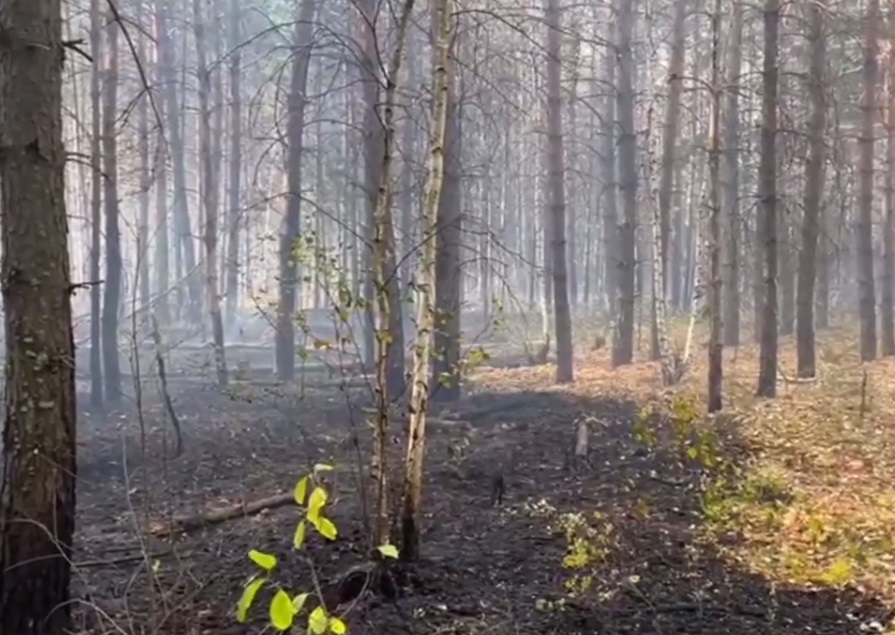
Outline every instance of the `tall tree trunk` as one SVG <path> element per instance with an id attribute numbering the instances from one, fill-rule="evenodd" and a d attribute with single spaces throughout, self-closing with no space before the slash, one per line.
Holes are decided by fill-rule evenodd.
<path id="1" fill-rule="evenodd" d="M 182 116 L 183 108 L 179 101 L 177 92 L 178 80 L 175 70 L 173 45 L 168 31 L 167 12 L 167 0 L 159 0 L 160 5 L 157 9 L 158 31 L 159 38 L 158 45 L 161 53 L 161 63 L 164 70 L 164 96 L 168 119 L 167 133 L 170 139 L 170 144 L 174 190 L 174 219 L 178 244 L 176 253 L 180 263 L 178 273 L 178 286 L 186 284 L 189 290 L 189 300 L 188 315 L 190 321 L 197 324 L 201 322 L 200 312 L 202 287 L 201 278 L 197 269 L 196 247 L 193 235 L 188 202 L 186 164 Z"/>
<path id="2" fill-rule="evenodd" d="M 876 99 L 878 55 L 877 24 L 879 17 L 879 0 L 868 0 L 865 25 L 866 35 L 862 76 L 863 92 L 861 102 L 862 118 L 861 133 L 858 141 L 859 151 L 859 210 L 856 232 L 857 236 L 858 296 L 860 327 L 860 352 L 862 361 L 870 361 L 876 358 L 877 348 L 876 306 L 873 245 L 873 189 L 874 119 L 876 112 Z"/>
<path id="3" fill-rule="evenodd" d="M 764 7 L 764 44 L 761 140 L 759 174 L 760 221 L 758 233 L 764 256 L 764 294 L 761 321 L 759 373 L 757 395 L 761 397 L 775 397 L 776 391 L 778 329 L 777 266 L 777 218 L 776 147 L 778 95 L 778 40 L 780 9 L 780 0 L 766 0 Z"/>
<path id="4" fill-rule="evenodd" d="M 685 60 L 685 20 L 690 2 L 686 0 L 675 0 L 672 27 L 668 82 L 669 86 L 668 99 L 663 128 L 661 165 L 658 198 L 660 221 L 660 240 L 656 247 L 660 249 L 662 277 L 660 284 L 662 298 L 667 298 L 669 286 L 668 279 L 668 270 L 671 229 L 671 210 L 679 127 Z M 659 344 L 658 322 L 655 305 L 657 295 L 653 296 L 653 358 L 658 359 L 660 355 Z"/>
<path id="5" fill-rule="evenodd" d="M 228 234 L 226 280 L 226 320 L 231 325 L 235 318 L 239 292 L 238 280 L 240 245 L 239 235 L 240 215 L 240 183 L 242 162 L 241 65 L 241 36 L 240 5 L 239 0 L 230 0 L 229 12 L 229 45 L 232 51 L 229 62 L 230 114 L 230 153 L 228 159 L 228 215 L 227 230 Z"/>
<path id="6" fill-rule="evenodd" d="M 137 233 L 137 270 L 140 310 L 149 311 L 151 293 L 150 289 L 149 224 L 150 193 L 152 177 L 150 161 L 149 116 L 150 95 L 145 93 L 140 96 L 138 107 L 138 152 L 140 160 L 139 191 L 139 213 Z M 140 60 L 146 60 L 146 29 L 141 27 L 137 38 L 138 46 L 138 56 Z M 139 12 L 140 25 L 145 25 L 146 9 L 141 1 Z"/>
<path id="7" fill-rule="evenodd" d="M 6 333 L 5 421 L 3 435 L 3 468 L 0 500 L 0 632 L 12 635 L 60 635 L 71 632 L 70 577 L 75 514 L 76 448 L 76 416 L 70 273 L 64 179 L 65 155 L 62 136 L 62 16 L 60 0 L 10 0 L 3 5 L 2 16 L 7 43 L 0 51 L 0 164 L 0 231 L 2 235 L 2 288 Z"/>
<path id="8" fill-rule="evenodd" d="M 742 0 L 734 0 L 728 54 L 728 66 L 724 142 L 724 208 L 723 213 L 726 237 L 723 252 L 725 262 L 723 281 L 724 297 L 723 342 L 729 346 L 738 346 L 740 339 L 740 230 L 741 225 L 739 200 L 740 190 L 739 160 L 740 156 L 740 84 L 742 71 L 744 8 Z"/>
<path id="9" fill-rule="evenodd" d="M 460 355 L 461 301 L 463 275 L 461 257 L 461 250 L 463 245 L 462 226 L 461 150 L 462 138 L 461 116 L 457 101 L 457 79 L 452 76 L 448 90 L 447 120 L 444 143 L 445 169 L 443 188 L 439 203 L 438 215 L 438 238 L 436 252 L 436 321 L 434 343 L 436 352 L 432 364 L 436 385 L 431 396 L 433 400 L 445 402 L 459 399 L 461 392 Z"/>
<path id="10" fill-rule="evenodd" d="M 573 143 L 560 145 L 568 157 L 560 178 L 569 179 L 569 190 L 573 192 L 577 190 L 574 180 L 578 175 L 578 153 L 576 145 L 579 133 L 577 125 L 578 101 L 578 87 L 581 64 L 580 51 L 581 45 L 580 38 L 572 38 L 571 70 L 569 80 L 569 120 L 568 127 Z M 564 211 L 568 222 L 563 224 L 563 237 L 567 239 L 567 247 L 565 248 L 568 277 L 568 297 L 572 308 L 577 308 L 579 295 L 578 222 L 577 205 Z M 550 57 L 548 52 L 548 91 L 550 82 Z M 550 135 L 548 131 L 548 154 L 550 154 Z M 586 269 L 588 260 L 584 259 L 582 263 Z M 562 123 L 560 119 L 560 134 L 562 134 Z M 548 113 L 548 128 L 551 122 Z M 561 63 L 560 65 L 560 83 L 561 81 Z M 565 201 L 565 189 L 562 195 Z M 586 196 L 579 199 L 586 201 Z M 565 165 L 569 166 L 568 172 Z"/>
<path id="11" fill-rule="evenodd" d="M 117 144 L 115 124 L 117 116 L 117 89 L 119 81 L 118 64 L 118 54 L 119 24 L 109 11 L 107 26 L 106 64 L 102 86 L 103 102 L 103 136 L 102 140 L 106 257 L 105 293 L 102 315 L 102 341 L 106 396 L 109 401 L 117 402 L 121 395 L 121 377 L 118 341 L 118 319 L 121 302 L 122 268 L 122 259 L 119 221 Z"/>
<path id="12" fill-rule="evenodd" d="M 391 207 L 393 195 L 391 167 L 394 157 L 395 135 L 395 104 L 408 27 L 415 0 L 405 0 L 400 15 L 394 47 L 386 72 L 386 82 L 381 121 L 378 112 L 379 84 L 377 73 L 379 57 L 376 40 L 374 2 L 366 2 L 360 6 L 362 51 L 361 62 L 366 111 L 364 121 L 368 210 L 373 242 L 371 258 L 373 270 L 368 279 L 373 287 L 373 301 L 375 305 L 375 371 L 376 415 L 373 425 L 374 432 L 371 474 L 375 490 L 375 507 L 374 544 L 381 544 L 389 539 L 390 523 L 387 489 L 387 470 L 386 451 L 389 431 L 390 395 L 399 395 L 403 390 L 404 350 L 398 282 L 396 273 L 394 232 Z"/>
<path id="13" fill-rule="evenodd" d="M 408 446 L 405 460 L 404 493 L 402 512 L 402 558 L 408 561 L 418 560 L 420 553 L 420 539 L 419 524 L 422 494 L 423 463 L 425 455 L 425 430 L 430 390 L 430 362 L 432 338 L 436 315 L 435 295 L 436 279 L 437 219 L 444 174 L 444 146 L 450 88 L 449 52 L 451 38 L 452 0 L 440 0 L 436 9 L 438 25 L 433 74 L 432 128 L 429 143 L 429 163 L 424 195 L 422 226 L 420 232 L 423 242 L 421 256 L 415 277 L 417 317 L 416 342 L 414 346 Z"/>
<path id="14" fill-rule="evenodd" d="M 209 315 L 212 327 L 215 366 L 218 387 L 222 389 L 227 388 L 228 380 L 224 343 L 223 323 L 220 304 L 220 293 L 218 279 L 218 175 L 220 162 L 215 160 L 213 135 L 217 132 L 212 129 L 210 101 L 210 95 L 212 88 L 212 77 L 206 61 L 207 45 L 205 34 L 206 24 L 202 9 L 202 0 L 193 0 L 193 21 L 197 58 L 197 72 L 199 84 L 198 96 L 199 102 L 199 153 L 201 161 L 201 197 L 205 212 L 204 241 L 205 245 L 206 291 L 208 298 Z"/>
<path id="15" fill-rule="evenodd" d="M 618 319 L 618 275 L 619 261 L 618 234 L 616 160 L 616 97 L 611 89 L 604 100 L 601 127 L 602 142 L 601 149 L 601 177 L 602 189 L 600 193 L 602 222 L 602 235 L 605 300 L 609 320 L 614 324 Z M 606 86 L 615 87 L 616 67 L 615 30 L 612 20 L 606 20 L 608 46 L 603 58 L 603 79 Z"/>
<path id="16" fill-rule="evenodd" d="M 890 46 L 888 56 L 887 93 L 885 199 L 885 212 L 883 232 L 883 267 L 881 283 L 881 339 L 882 355 L 887 356 L 895 355 L 895 307 L 893 307 L 893 292 L 895 292 L 895 25 L 891 25 Z"/>
<path id="17" fill-rule="evenodd" d="M 710 324 L 710 330 L 708 354 L 708 412 L 716 412 L 722 409 L 723 350 L 722 331 L 721 207 L 720 163 L 721 159 L 720 128 L 721 93 L 721 22 L 722 0 L 715 0 L 715 6 L 712 15 L 712 29 L 711 80 L 712 99 L 709 138 L 709 208 L 708 229 L 709 259 L 708 309 Z"/>
<path id="18" fill-rule="evenodd" d="M 824 30 L 824 15 L 827 10 L 823 0 L 818 0 L 807 4 L 808 22 L 809 59 L 808 86 L 811 109 L 808 121 L 808 156 L 805 169 L 804 211 L 801 230 L 801 248 L 799 253 L 797 299 L 797 373 L 799 377 L 814 377 L 816 370 L 815 343 L 815 287 L 818 265 L 818 243 L 821 219 L 821 201 L 823 192 L 825 157 L 826 106 L 825 97 L 826 44 Z"/>
<path id="19" fill-rule="evenodd" d="M 153 271 L 155 275 L 156 300 L 155 305 L 155 314 L 160 325 L 166 325 L 170 322 L 169 304 L 170 276 L 170 253 L 168 211 L 168 148 L 163 130 L 158 130 L 155 148 L 155 226 L 155 253 Z M 161 58 L 159 13 L 163 0 L 155 0 L 155 78 L 158 85 L 163 83 L 165 76 Z M 164 99 L 157 99 L 154 104 L 160 121 L 165 121 L 165 110 L 166 104 Z"/>
<path id="20" fill-rule="evenodd" d="M 634 125 L 633 34 L 635 16 L 633 0 L 615 0 L 618 23 L 618 77 L 617 108 L 619 139 L 619 180 L 624 212 L 618 235 L 619 251 L 617 273 L 619 316 L 613 343 L 612 362 L 614 367 L 633 362 L 635 315 L 636 231 L 637 213 L 636 134 Z"/>
<path id="21" fill-rule="evenodd" d="M 91 0 L 90 11 L 90 30 L 91 54 L 94 62 L 91 66 L 91 238 L 90 265 L 90 279 L 93 283 L 90 290 L 91 312 L 91 337 L 90 364 L 91 386 L 91 406 L 98 409 L 102 407 L 103 401 L 102 334 L 102 288 L 99 283 L 100 277 L 102 222 L 102 178 L 101 155 L 102 125 L 101 78 L 102 33 L 99 0 Z"/>
<path id="22" fill-rule="evenodd" d="M 304 114 L 307 102 L 306 98 L 307 84 L 312 46 L 313 24 L 315 13 L 315 0 L 302 0 L 294 33 L 291 79 L 288 106 L 287 135 L 288 150 L 287 163 L 288 192 L 286 217 L 280 237 L 279 256 L 279 298 L 275 339 L 277 376 L 282 382 L 294 379 L 295 363 L 295 329 L 294 325 L 299 279 L 294 251 L 300 231 L 301 196 L 304 141 Z"/>
<path id="23" fill-rule="evenodd" d="M 566 250 L 566 205 L 564 183 L 564 152 L 562 130 L 561 92 L 561 20 L 559 0 L 545 0 L 545 16 L 547 32 L 546 50 L 547 58 L 547 102 L 545 115 L 547 124 L 547 145 L 546 160 L 548 171 L 548 180 L 545 200 L 548 220 L 551 225 L 550 256 L 552 260 L 554 323 L 557 352 L 556 383 L 567 383 L 574 380 L 572 333 L 568 284 Z"/>

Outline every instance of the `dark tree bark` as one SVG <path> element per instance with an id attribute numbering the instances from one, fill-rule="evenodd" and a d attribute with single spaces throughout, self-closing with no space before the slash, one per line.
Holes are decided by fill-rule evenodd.
<path id="1" fill-rule="evenodd" d="M 870 361 L 876 358 L 877 352 L 876 299 L 874 270 L 873 237 L 873 213 L 874 118 L 876 114 L 876 93 L 878 57 L 877 24 L 879 17 L 879 0 L 868 0 L 865 27 L 866 35 L 862 75 L 863 91 L 861 102 L 862 122 L 859 140 L 859 191 L 858 220 L 856 230 L 856 243 L 859 317 L 860 321 L 860 352 L 862 361 Z"/>
<path id="2" fill-rule="evenodd" d="M 808 123 L 808 136 L 809 148 L 805 171 L 804 212 L 801 231 L 801 249 L 799 255 L 797 297 L 797 373 L 799 377 L 814 377 L 816 369 L 815 344 L 815 288 L 818 264 L 818 242 L 821 218 L 821 201 L 823 190 L 825 155 L 824 135 L 826 126 L 826 107 L 824 89 L 824 75 L 826 67 L 826 44 L 824 32 L 824 12 L 823 0 L 817 0 L 808 5 L 810 60 L 809 61 L 808 85 L 811 108 Z"/>
<path id="3" fill-rule="evenodd" d="M 723 158 L 725 179 L 724 188 L 724 206 L 723 215 L 726 233 L 724 249 L 723 312 L 723 344 L 729 346 L 738 346 L 740 338 L 740 207 L 739 201 L 740 191 L 740 87 L 743 43 L 744 9 L 742 0 L 734 1 L 728 53 L 728 67 Z"/>
<path id="4" fill-rule="evenodd" d="M 101 66 L 99 62 L 102 54 L 102 33 L 99 0 L 91 0 L 90 13 L 90 32 L 91 54 L 95 62 L 91 67 L 91 228 L 90 279 L 94 281 L 100 281 L 102 222 L 101 115 Z M 91 406 L 97 409 L 103 406 L 102 337 L 102 287 L 98 284 L 93 284 L 90 290 L 91 309 L 90 364 L 91 386 Z"/>
<path id="5" fill-rule="evenodd" d="M 118 55 L 119 25 L 110 12 L 107 18 L 106 32 L 108 36 L 104 53 L 106 64 L 104 71 L 102 90 L 102 145 L 106 255 L 106 271 L 104 285 L 104 300 L 102 312 L 102 347 L 105 377 L 106 398 L 113 403 L 121 398 L 121 375 L 118 343 L 119 313 L 121 302 L 122 267 L 121 241 L 119 224 L 117 147 L 116 132 L 117 104 L 117 89 L 119 81 Z"/>
<path id="6" fill-rule="evenodd" d="M 566 256 L 566 205 L 564 183 L 564 153 L 562 129 L 562 104 L 560 90 L 562 69 L 561 64 L 561 21 L 559 0 L 546 0 L 545 15 L 547 30 L 546 50 L 547 54 L 547 142 L 546 161 L 548 169 L 546 203 L 547 210 L 546 221 L 551 224 L 549 255 L 552 260 L 554 321 L 557 354 L 556 383 L 569 383 L 574 379 L 572 332 Z"/>
<path id="7" fill-rule="evenodd" d="M 315 0 L 302 0 L 294 33 L 291 81 L 288 104 L 287 140 L 288 146 L 287 164 L 288 192 L 286 217 L 280 237 L 279 254 L 279 297 L 275 343 L 277 376 L 282 381 L 293 380 L 295 363 L 295 330 L 294 321 L 297 302 L 298 280 L 297 264 L 294 251 L 300 230 L 304 118 L 307 83 L 312 43 Z"/>
<path id="8" fill-rule="evenodd" d="M 777 216 L 776 149 L 778 90 L 778 39 L 780 12 L 780 0 L 766 0 L 764 7 L 764 44 L 761 140 L 759 174 L 760 221 L 758 233 L 764 257 L 764 293 L 761 318 L 759 373 L 757 395 L 761 397 L 775 397 L 776 390 L 778 331 L 777 264 Z"/>
<path id="9" fill-rule="evenodd" d="M 197 269 L 196 245 L 192 231 L 192 223 L 190 215 L 186 179 L 186 160 L 185 156 L 182 106 L 178 99 L 177 90 L 178 81 L 174 65 L 174 50 L 168 30 L 167 11 L 167 0 L 160 0 L 157 7 L 158 45 L 164 77 L 164 97 L 168 118 L 167 132 L 170 142 L 174 191 L 174 221 L 177 240 L 176 257 L 179 263 L 177 286 L 187 284 L 189 291 L 188 316 L 191 322 L 198 324 L 201 320 L 202 277 Z"/>
<path id="10" fill-rule="evenodd" d="M 2 234 L 2 287 L 7 333 L 3 479 L 0 498 L 0 632 L 12 635 L 63 635 L 71 629 L 70 576 L 75 513 L 76 427 L 73 341 L 64 182 L 65 153 L 62 140 L 62 24 L 60 0 L 7 0 L 0 11 L 0 25 L 5 36 L 0 47 L 0 166 L 0 230 Z"/>
<path id="11" fill-rule="evenodd" d="M 636 239 L 637 205 L 636 133 L 634 118 L 634 104 L 635 96 L 633 78 L 634 69 L 633 48 L 633 34 L 635 17 L 634 0 L 616 0 L 618 21 L 618 86 L 617 101 L 619 169 L 619 179 L 624 213 L 618 233 L 619 255 L 617 266 L 618 305 L 618 321 L 613 341 L 612 362 L 615 367 L 633 362 L 635 321 Z"/>

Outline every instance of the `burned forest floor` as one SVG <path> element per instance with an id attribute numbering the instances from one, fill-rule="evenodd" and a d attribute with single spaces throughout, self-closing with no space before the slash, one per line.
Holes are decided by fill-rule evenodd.
<path id="1" fill-rule="evenodd" d="M 553 387 L 553 366 L 502 368 L 499 354 L 471 371 L 463 399 L 434 413 L 429 428 L 424 498 L 423 559 L 404 575 L 395 598 L 371 592 L 353 604 L 345 619 L 350 634 L 701 634 L 710 635 L 895 633 L 895 361 L 857 365 L 852 334 L 839 332 L 823 337 L 819 378 L 809 382 L 794 380 L 794 357 L 789 343 L 782 344 L 780 396 L 772 401 L 753 399 L 756 363 L 750 347 L 725 352 L 725 414 L 709 418 L 703 412 L 705 370 L 696 359 L 681 386 L 662 390 L 656 365 L 643 361 L 612 371 L 605 350 L 577 353 L 575 384 Z M 267 625 L 270 594 L 260 593 L 246 625 L 234 619 L 236 600 L 255 567 L 246 555 L 252 548 L 278 556 L 276 582 L 293 593 L 315 589 L 367 560 L 361 483 L 365 481 L 369 428 L 362 405 L 369 397 L 356 381 L 349 390 L 321 372 L 288 389 L 268 381 L 236 380 L 226 394 L 192 377 L 171 377 L 171 397 L 185 436 L 182 455 L 174 457 L 173 437 L 155 388 L 144 388 L 140 407 L 129 397 L 114 411 L 80 414 L 77 551 L 74 558 L 79 632 L 175 635 L 260 633 Z M 291 548 L 300 508 L 287 505 L 166 536 L 172 521 L 287 493 L 316 462 L 336 467 L 326 478 L 331 500 L 328 511 L 340 533 L 330 544 L 315 535 L 302 555 Z M 569 460 L 577 420 L 589 422 L 589 462 L 570 469 Z M 491 506 L 492 481 L 500 474 L 506 486 L 502 505 Z M 403 450 L 401 421 L 393 422 L 395 470 Z"/>

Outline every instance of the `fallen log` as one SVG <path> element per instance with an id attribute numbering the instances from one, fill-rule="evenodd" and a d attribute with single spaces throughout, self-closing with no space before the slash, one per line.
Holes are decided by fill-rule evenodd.
<path id="1" fill-rule="evenodd" d="M 266 510 L 275 509 L 295 503 L 294 493 L 287 493 L 272 496 L 246 503 L 237 504 L 193 515 L 177 517 L 164 524 L 160 523 L 153 526 L 149 531 L 156 537 L 168 537 L 180 533 L 186 533 L 234 519 L 252 516 Z"/>

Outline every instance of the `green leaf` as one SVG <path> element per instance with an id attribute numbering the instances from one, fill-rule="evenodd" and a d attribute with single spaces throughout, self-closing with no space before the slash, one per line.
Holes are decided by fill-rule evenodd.
<path id="1" fill-rule="evenodd" d="M 270 571 L 276 567 L 277 561 L 276 557 L 253 549 L 248 554 L 250 559 L 257 565 L 266 571 Z"/>
<path id="2" fill-rule="evenodd" d="M 298 550 L 302 549 L 305 540 L 306 534 L 306 523 L 304 519 L 297 524 L 294 535 L 293 544 L 294 548 Z"/>
<path id="3" fill-rule="evenodd" d="M 308 626 L 311 633 L 315 635 L 322 635 L 326 632 L 328 624 L 328 618 L 325 610 L 322 606 L 318 606 L 311 613 L 308 620 Z"/>
<path id="4" fill-rule="evenodd" d="M 307 518 L 313 522 L 319 517 L 327 500 L 327 495 L 325 490 L 320 487 L 316 487 L 311 494 L 308 503 Z"/>
<path id="5" fill-rule="evenodd" d="M 377 547 L 377 549 L 382 556 L 386 558 L 398 559 L 399 553 L 395 545 L 387 543 Z"/>
<path id="6" fill-rule="evenodd" d="M 302 593 L 295 596 L 292 601 L 294 609 L 296 614 L 300 613 L 306 603 L 310 593 Z"/>
<path id="7" fill-rule="evenodd" d="M 336 468 L 328 464 L 318 463 L 314 465 L 313 470 L 314 474 L 318 473 L 332 471 Z"/>
<path id="8" fill-rule="evenodd" d="M 341 619 L 337 618 L 331 618 L 329 622 L 329 630 L 335 635 L 345 635 L 347 632 L 347 627 L 345 623 Z"/>
<path id="9" fill-rule="evenodd" d="M 295 500 L 298 505 L 304 505 L 305 503 L 309 481 L 309 476 L 304 476 L 295 484 L 294 493 Z"/>
<path id="10" fill-rule="evenodd" d="M 699 451 L 696 447 L 692 446 L 688 448 L 687 453 L 688 457 L 692 460 L 694 460 L 698 457 Z"/>
<path id="11" fill-rule="evenodd" d="M 248 611 L 251 607 L 258 592 L 263 585 L 265 580 L 264 578 L 254 577 L 245 586 L 238 602 L 237 611 L 237 620 L 241 623 L 245 623 Z"/>
<path id="12" fill-rule="evenodd" d="M 338 532 L 336 526 L 328 519 L 319 515 L 317 518 L 312 521 L 317 531 L 323 536 L 329 540 L 335 540 Z"/>
<path id="13" fill-rule="evenodd" d="M 270 604 L 270 617 L 271 623 L 277 630 L 284 631 L 288 629 L 292 626 L 294 616 L 297 612 L 289 595 L 280 588 L 275 595 Z"/>

